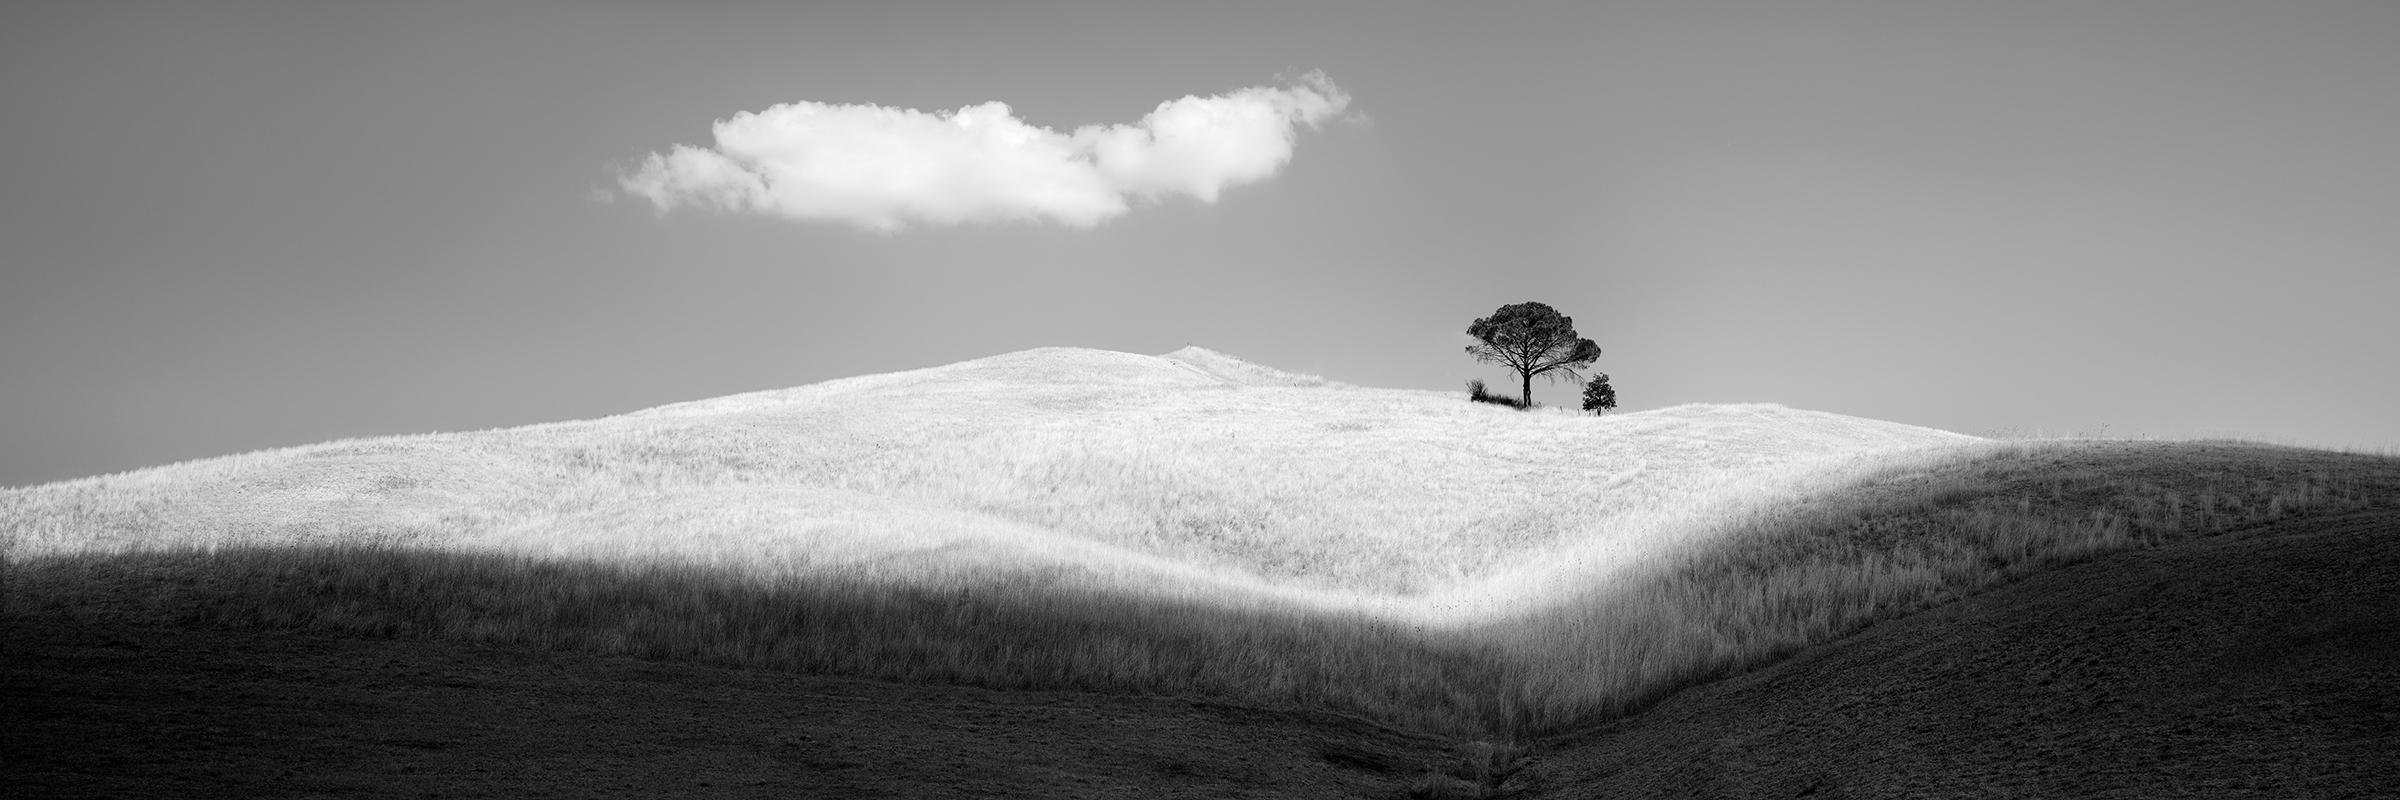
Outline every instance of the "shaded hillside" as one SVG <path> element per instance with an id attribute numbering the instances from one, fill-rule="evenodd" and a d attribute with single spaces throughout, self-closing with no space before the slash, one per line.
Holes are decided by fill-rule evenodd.
<path id="1" fill-rule="evenodd" d="M 351 798 L 873 798 L 878 797 L 1047 798 L 1388 798 L 1455 760 L 1452 744 L 1336 715 L 1259 709 L 1181 698 L 900 684 L 458 643 L 96 625 L 49 615 L 15 615 L 0 622 L 0 797 L 69 799 L 342 797 Z"/>
<path id="2" fill-rule="evenodd" d="M 1959 796 L 2042 797 L 2369 797 L 2400 784 L 2400 609 L 2400 512 L 2378 512 L 2280 522 L 2162 549 L 2125 552 L 2035 575 L 2020 582 L 1875 626 L 1747 675 L 1689 690 L 1637 716 L 1543 743 L 1544 756 L 1519 776 L 1535 797 L 1885 798 Z"/>
<path id="3" fill-rule="evenodd" d="M 149 628 L 16 612 L 0 623 L 7 649 L 0 673 L 0 791 L 40 797 L 720 797 L 1401 798 L 1412 787 L 1447 786 L 1474 797 L 1460 746 L 1335 715 L 1158 697 L 907 685 L 458 643 Z M 1750 674 L 1691 689 L 1640 715 L 1542 742 L 1491 795 L 1522 798 L 2373 797 L 2400 780 L 2391 757 L 2400 743 L 2400 514 L 2385 512 L 2292 520 L 2177 545 L 2105 556 L 1876 626 Z"/>

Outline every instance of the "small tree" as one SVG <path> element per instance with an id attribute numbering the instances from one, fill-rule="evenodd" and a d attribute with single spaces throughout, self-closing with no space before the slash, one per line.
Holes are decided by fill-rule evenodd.
<path id="1" fill-rule="evenodd" d="M 1559 374 L 1581 381 L 1577 370 L 1589 367 L 1601 353 L 1601 348 L 1575 331 L 1571 318 L 1538 301 L 1501 306 L 1492 316 L 1474 320 L 1467 332 L 1479 342 L 1465 348 L 1467 353 L 1486 363 L 1499 362 L 1520 373 L 1522 392 L 1519 408 L 1531 407 L 1531 378 L 1536 375 L 1544 375 L 1553 379 Z"/>
<path id="2" fill-rule="evenodd" d="M 1609 376 L 1604 373 L 1595 373 L 1584 385 L 1582 409 L 1600 414 L 1604 414 L 1617 406 L 1617 396 L 1609 381 Z"/>

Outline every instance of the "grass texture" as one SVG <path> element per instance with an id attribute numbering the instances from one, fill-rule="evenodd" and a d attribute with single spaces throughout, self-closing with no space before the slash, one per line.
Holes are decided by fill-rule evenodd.
<path id="1" fill-rule="evenodd" d="M 1195 348 L 1160 357 L 1048 348 L 951 365 L 529 428 L 329 443 L 0 492 L 8 609 L 157 623 L 492 642 L 898 680 L 1199 695 L 1340 710 L 1399 726 L 1483 739 L 1518 739 L 1632 712 L 1668 693 L 2053 564 L 2203 535 L 2291 515 L 2372 507 L 2400 496 L 2400 461 L 2238 443 L 2007 442 L 1771 406 L 1690 406 L 1597 418 L 1469 403 L 1450 393 L 1363 389 L 1275 371 Z"/>

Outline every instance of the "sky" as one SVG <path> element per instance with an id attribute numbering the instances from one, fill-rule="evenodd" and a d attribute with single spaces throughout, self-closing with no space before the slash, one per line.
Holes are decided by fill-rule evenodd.
<path id="1" fill-rule="evenodd" d="M 1194 345 L 1351 384 L 1460 392 L 1471 377 L 1510 387 L 1514 376 L 1463 353 L 1471 321 L 1522 300 L 1552 304 L 1596 342 L 1625 412 L 1691 402 L 1765 402 L 1976 433 L 2248 438 L 2326 447 L 2400 448 L 2400 155 L 2400 2 L 2208 2 L 953 3 L 381 3 L 12 1 L 0 10 L 0 480 L 9 487 L 328 439 L 526 425 L 1062 345 L 1156 354 Z M 1575 385 L 1535 383 L 1540 403 L 1575 405 Z"/>

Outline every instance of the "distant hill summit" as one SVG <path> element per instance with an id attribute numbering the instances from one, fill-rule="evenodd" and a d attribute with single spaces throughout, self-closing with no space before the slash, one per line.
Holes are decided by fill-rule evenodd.
<path id="1" fill-rule="evenodd" d="M 1318 387 L 1340 385 L 1315 376 L 1286 372 L 1198 346 L 1189 346 L 1157 356 L 1079 347 L 1041 347 L 894 375 L 909 377 L 889 384 L 897 386 L 939 382 L 986 381 L 1009 385 L 1075 385 L 1106 384 L 1122 388 L 1224 385 L 1251 386 Z"/>
<path id="2" fill-rule="evenodd" d="M 1315 376 L 1288 372 L 1264 366 L 1227 354 L 1197 346 L 1187 346 L 1158 357 L 1214 376 L 1230 383 L 1239 385 L 1315 387 L 1343 385 Z"/>
<path id="3" fill-rule="evenodd" d="M 1254 387 L 1336 387 L 1344 385 L 1315 376 L 1286 372 L 1201 347 L 1189 346 L 1158 356 L 1080 347 L 1040 347 L 927 368 L 839 379 L 785 389 L 761 391 L 661 406 L 633 413 L 648 416 L 681 416 L 736 413 L 798 403 L 845 398 L 859 401 L 1001 389 L 1101 387 L 1114 391 L 1241 386 Z"/>
<path id="4" fill-rule="evenodd" d="M 942 382 L 947 383 L 986 381 L 1010 386 L 1104 384 L 1121 388 L 1192 386 L 1206 385 L 1210 382 L 1196 379 L 1174 363 L 1160 357 L 1081 347 L 1041 347 L 971 360 L 908 373 L 923 380 L 910 383 Z"/>

